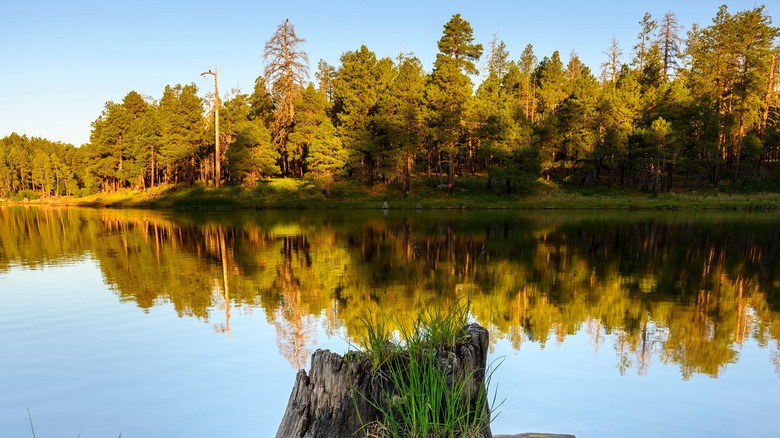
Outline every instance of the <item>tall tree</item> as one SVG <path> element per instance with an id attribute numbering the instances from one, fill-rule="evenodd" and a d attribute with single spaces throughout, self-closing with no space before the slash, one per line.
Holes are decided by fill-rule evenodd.
<path id="1" fill-rule="evenodd" d="M 682 38 L 680 34 L 682 31 L 682 27 L 679 23 L 676 14 L 672 12 L 666 12 L 658 27 L 657 44 L 661 50 L 663 65 L 663 70 L 664 76 L 667 81 L 678 66 L 677 59 L 681 51 Z"/>
<path id="2" fill-rule="evenodd" d="M 571 94 L 562 102 L 560 111 L 557 115 L 561 123 L 561 144 L 560 159 L 568 179 L 572 179 L 582 184 L 598 179 L 598 169 L 596 151 L 596 147 L 600 137 L 597 114 L 597 105 L 600 98 L 600 90 L 598 82 L 587 67 L 580 61 L 577 55 L 573 53 L 565 71 L 565 75 L 570 84 Z"/>
<path id="3" fill-rule="evenodd" d="M 437 60 L 443 57 L 454 60 L 456 68 L 464 73 L 474 75 L 479 74 L 475 64 L 481 56 L 483 51 L 482 44 L 474 44 L 473 31 L 469 22 L 463 19 L 459 14 L 455 14 L 448 23 L 444 25 L 443 35 L 438 42 L 439 55 L 437 53 Z"/>
<path id="4" fill-rule="evenodd" d="M 168 182 L 186 182 L 191 186 L 195 181 L 198 175 L 199 155 L 200 148 L 204 141 L 203 120 L 203 107 L 201 98 L 197 96 L 197 86 L 193 84 L 183 85 L 178 84 L 174 87 L 166 86 L 159 103 L 160 109 L 160 122 L 162 134 L 160 153 L 160 164 L 164 169 L 163 179 Z"/>
<path id="5" fill-rule="evenodd" d="M 557 106 L 570 94 L 569 85 L 565 78 L 564 67 L 558 51 L 555 51 L 550 58 L 546 57 L 539 64 L 535 72 L 535 77 L 539 84 L 539 89 L 538 93 L 540 110 L 546 117 L 555 113 Z"/>
<path id="6" fill-rule="evenodd" d="M 324 95 L 329 103 L 333 101 L 333 82 L 336 72 L 335 68 L 322 59 L 318 63 L 318 70 L 315 75 L 318 82 L 318 91 Z"/>
<path id="7" fill-rule="evenodd" d="M 404 191 L 411 190 L 412 168 L 417 152 L 421 150 L 426 128 L 425 123 L 425 84 L 427 79 L 419 59 L 412 57 L 402 57 L 392 81 L 378 99 L 372 122 L 380 154 L 380 170 L 389 181 L 401 179 Z"/>
<path id="8" fill-rule="evenodd" d="M 656 21 L 652 19 L 651 13 L 646 12 L 643 17 L 642 21 L 639 22 L 641 29 L 637 36 L 638 40 L 637 44 L 634 47 L 634 58 L 632 63 L 640 72 L 643 71 L 646 64 L 648 53 L 653 45 L 652 40 L 658 26 Z"/>
<path id="9" fill-rule="evenodd" d="M 327 119 L 327 102 L 325 96 L 316 90 L 313 84 L 310 83 L 301 96 L 297 99 L 295 104 L 297 109 L 293 121 L 292 129 L 288 137 L 288 152 L 291 174 L 302 177 L 305 170 L 305 159 L 314 136 L 314 133 L 321 123 Z"/>
<path id="10" fill-rule="evenodd" d="M 287 19 L 278 26 L 274 34 L 265 44 L 264 53 L 265 66 L 264 73 L 265 77 L 271 84 L 275 104 L 274 121 L 274 140 L 279 148 L 282 164 L 282 173 L 287 176 L 290 171 L 290 159 L 287 149 L 287 137 L 292 126 L 295 113 L 295 101 L 300 94 L 308 78 L 308 56 L 302 48 L 305 39 L 298 37 L 292 24 Z"/>
<path id="11" fill-rule="evenodd" d="M 268 89 L 266 81 L 263 76 L 258 76 L 255 80 L 253 91 L 249 98 L 250 111 L 247 117 L 251 120 L 257 120 L 262 123 L 264 127 L 271 127 L 274 119 L 274 102 L 271 94 Z"/>
<path id="12" fill-rule="evenodd" d="M 536 117 L 537 99 L 536 92 L 537 88 L 537 84 L 534 78 L 534 72 L 537 66 L 537 58 L 534 53 L 532 44 L 528 44 L 521 55 L 519 65 L 520 71 L 522 75 L 522 93 L 521 97 L 524 115 L 528 119 L 533 123 Z"/>
<path id="13" fill-rule="evenodd" d="M 469 23 L 461 18 L 460 14 L 456 14 L 444 26 L 443 35 L 438 44 L 439 49 L 428 89 L 427 98 L 430 106 L 435 138 L 441 151 L 447 155 L 448 169 L 448 183 L 451 187 L 454 182 L 455 164 L 459 152 L 462 148 L 465 135 L 463 119 L 465 107 L 472 95 L 472 82 L 467 75 L 479 73 L 474 63 L 479 60 L 483 50 L 482 45 L 473 43 L 473 31 Z"/>
<path id="14" fill-rule="evenodd" d="M 341 65 L 337 72 L 333 83 L 334 101 L 333 111 L 336 127 L 344 147 L 350 154 L 348 170 L 358 172 L 368 185 L 374 185 L 377 160 L 376 144 L 371 126 L 371 114 L 379 97 L 389 85 L 394 73 L 393 62 L 387 58 L 377 59 L 376 54 L 362 45 L 359 50 L 345 52 L 341 57 Z"/>
<path id="15" fill-rule="evenodd" d="M 771 18 L 765 14 L 764 7 L 756 7 L 750 10 L 731 14 L 726 6 L 721 6 L 711 26 L 703 29 L 694 28 L 689 36 L 688 53 L 691 59 L 689 79 L 694 96 L 704 105 L 708 106 L 716 121 L 712 125 L 717 131 L 717 146 L 712 157 L 711 181 L 716 184 L 720 178 L 720 161 L 724 160 L 734 179 L 738 178 L 743 140 L 751 131 L 760 129 L 762 107 L 772 69 L 772 60 L 775 53 L 775 40 L 780 34 L 780 29 L 771 25 Z"/>
<path id="16" fill-rule="evenodd" d="M 618 77 L 618 73 L 621 67 L 621 58 L 623 53 L 619 46 L 617 38 L 614 35 L 611 40 L 609 49 L 603 52 L 608 58 L 601 64 L 602 70 L 602 85 L 604 85 L 608 82 L 615 82 Z"/>

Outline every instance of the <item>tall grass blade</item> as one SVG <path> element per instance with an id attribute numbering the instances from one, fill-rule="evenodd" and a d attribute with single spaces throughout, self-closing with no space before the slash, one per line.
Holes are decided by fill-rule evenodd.
<path id="1" fill-rule="evenodd" d="M 36 438 L 36 436 L 31 415 L 29 408 L 28 409 L 28 416 L 32 432 L 33 438 Z"/>

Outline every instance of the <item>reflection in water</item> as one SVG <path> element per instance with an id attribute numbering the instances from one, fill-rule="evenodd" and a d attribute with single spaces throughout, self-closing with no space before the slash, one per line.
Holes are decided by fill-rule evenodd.
<path id="1" fill-rule="evenodd" d="M 717 376 L 723 367 L 738 360 L 741 347 L 748 338 L 771 350 L 771 360 L 780 376 L 780 233 L 775 226 L 777 214 L 715 214 L 693 217 L 689 214 L 578 214 L 433 212 L 419 213 L 337 212 L 232 212 L 224 214 L 176 214 L 145 211 L 26 208 L 0 208 L 0 273 L 17 263 L 33 267 L 91 255 L 99 261 L 104 276 L 121 301 L 132 301 L 145 311 L 162 302 L 172 303 L 179 315 L 219 321 L 212 324 L 216 332 L 230 335 L 230 312 L 249 312 L 260 306 L 276 329 L 279 352 L 296 368 L 305 368 L 320 323 L 328 335 L 343 327 L 351 341 L 361 338 L 361 318 L 368 313 L 394 314 L 398 324 L 416 318 L 420 309 L 449 305 L 469 297 L 475 318 L 491 330 L 492 341 L 506 337 L 517 350 L 525 343 L 563 342 L 568 335 L 586 332 L 594 349 L 613 348 L 619 372 L 647 373 L 654 362 L 678 365 L 684 379 L 696 374 Z"/>

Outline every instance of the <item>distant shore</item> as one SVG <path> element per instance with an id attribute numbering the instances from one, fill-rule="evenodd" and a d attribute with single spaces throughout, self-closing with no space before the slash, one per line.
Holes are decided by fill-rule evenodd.
<path id="1" fill-rule="evenodd" d="M 225 187 L 217 188 L 199 185 L 189 187 L 185 185 L 157 187 L 145 190 L 124 190 L 81 197 L 52 197 L 36 199 L 0 200 L 3 205 L 42 205 L 125 208 L 184 209 L 381 209 L 386 201 L 389 209 L 486 209 L 637 210 L 771 210 L 780 209 L 780 193 L 721 189 L 709 187 L 696 191 L 669 191 L 658 195 L 622 188 L 575 186 L 570 187 L 548 186 L 538 182 L 531 187 L 517 187 L 516 192 L 502 193 L 489 189 L 483 179 L 474 178 L 457 181 L 452 190 L 440 189 L 433 185 L 420 184 L 407 193 L 384 186 L 368 187 L 347 183 L 334 187 L 330 197 L 308 180 L 284 178 L 261 181 L 255 188 Z"/>

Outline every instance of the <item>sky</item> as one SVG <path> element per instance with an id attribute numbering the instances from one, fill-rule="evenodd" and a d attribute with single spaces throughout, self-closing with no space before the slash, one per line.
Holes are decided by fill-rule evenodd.
<path id="1" fill-rule="evenodd" d="M 10 0 L 0 6 L 0 139 L 12 133 L 78 145 L 88 143 L 92 122 L 99 117 L 107 101 L 120 102 L 130 90 L 159 100 L 166 85 L 196 83 L 201 97 L 213 91 L 213 76 L 201 77 L 200 73 L 218 66 L 220 95 L 237 88 L 251 94 L 255 78 L 263 73 L 263 47 L 280 23 L 289 18 L 298 35 L 306 40 L 302 48 L 308 53 L 312 81 L 320 58 L 337 67 L 342 53 L 356 50 L 365 45 L 379 56 L 395 58 L 400 52 L 415 54 L 430 72 L 444 25 L 456 12 L 472 24 L 475 41 L 487 48 L 494 35 L 504 41 L 512 59 L 517 59 L 530 42 L 539 60 L 557 50 L 565 63 L 574 51 L 596 75 L 614 36 L 624 53 L 622 61 L 628 63 L 645 11 L 658 20 L 668 11 L 674 12 L 686 32 L 693 23 L 709 27 L 720 5 L 726 3 L 731 14 L 763 3 L 750 0 L 698 0 L 608 1 L 442 0 L 348 1 L 344 0 L 252 1 L 219 0 L 215 1 L 74 1 Z M 776 0 L 766 1 L 766 13 L 779 25 L 780 4 Z"/>

